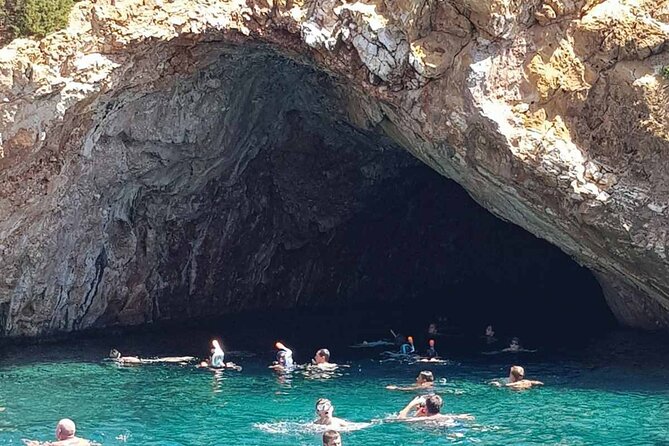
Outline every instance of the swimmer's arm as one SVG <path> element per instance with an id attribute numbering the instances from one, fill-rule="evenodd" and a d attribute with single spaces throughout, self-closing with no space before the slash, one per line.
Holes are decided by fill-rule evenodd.
<path id="1" fill-rule="evenodd" d="M 418 407 L 419 407 L 421 400 L 422 402 L 422 397 L 418 396 L 420 397 L 415 397 L 406 407 L 399 412 L 398 417 L 400 419 L 404 419 L 408 418 L 410 412 Z"/>
<path id="2" fill-rule="evenodd" d="M 530 382 L 532 385 L 543 386 L 544 384 L 544 383 L 540 381 L 530 380 Z"/>
<path id="3" fill-rule="evenodd" d="M 465 420 L 470 421 L 475 419 L 475 417 L 473 415 L 469 414 L 460 414 L 456 415 L 450 415 L 448 416 L 455 420 Z"/>

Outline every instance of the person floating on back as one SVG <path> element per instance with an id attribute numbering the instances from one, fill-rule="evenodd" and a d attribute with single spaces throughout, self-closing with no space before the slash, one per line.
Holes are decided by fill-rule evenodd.
<path id="1" fill-rule="evenodd" d="M 421 371 L 418 375 L 415 383 L 410 386 L 400 387 L 393 385 L 386 386 L 386 389 L 391 390 L 411 391 L 429 388 L 432 388 L 434 385 L 434 374 L 430 371 Z"/>
<path id="2" fill-rule="evenodd" d="M 332 430 L 328 430 L 323 433 L 322 440 L 324 446 L 342 446 L 341 436 L 338 431 Z"/>
<path id="3" fill-rule="evenodd" d="M 491 384 L 498 387 L 508 387 L 514 389 L 528 389 L 534 386 L 541 386 L 545 384 L 540 381 L 533 380 L 529 380 L 525 378 L 525 372 L 524 368 L 520 366 L 514 365 L 510 369 L 509 377 L 505 379 L 493 381 L 492 380 Z"/>
<path id="4" fill-rule="evenodd" d="M 191 356 L 169 357 L 147 358 L 140 358 L 136 356 L 124 356 L 116 349 L 112 349 L 109 354 L 109 358 L 116 363 L 124 365 L 134 365 L 158 363 L 179 363 L 181 364 L 189 362 L 195 359 L 195 358 Z"/>
<path id="5" fill-rule="evenodd" d="M 51 442 L 41 443 L 37 441 L 25 441 L 25 446 L 91 446 L 91 441 L 81 438 L 75 436 L 76 432 L 76 428 L 75 423 L 71 420 L 66 418 L 59 421 L 56 427 L 55 434 L 57 441 Z"/>
<path id="6" fill-rule="evenodd" d="M 350 423 L 345 420 L 333 416 L 334 411 L 334 407 L 331 402 L 331 401 L 325 398 L 320 398 L 316 403 L 316 413 L 318 417 L 314 422 L 314 424 L 328 426 L 334 429 L 339 429 L 346 428 Z"/>

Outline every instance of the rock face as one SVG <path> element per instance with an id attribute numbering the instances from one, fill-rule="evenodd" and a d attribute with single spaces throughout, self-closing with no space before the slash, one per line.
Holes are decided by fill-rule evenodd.
<path id="1" fill-rule="evenodd" d="M 669 327 L 669 263 L 666 256 L 669 165 L 667 82 L 660 73 L 669 60 L 664 48 L 669 34 L 669 2 L 647 0 L 562 0 L 538 1 L 420 0 L 320 1 L 116 0 L 115 4 L 78 2 L 69 28 L 39 41 L 17 40 L 0 50 L 0 177 L 0 326 L 8 336 L 34 335 L 116 324 L 130 324 L 266 305 L 291 305 L 332 288 L 329 299 L 352 294 L 357 282 L 347 282 L 348 292 L 335 291 L 346 277 L 324 270 L 335 261 L 315 258 L 348 221 L 417 166 L 402 148 L 441 174 L 458 182 L 485 208 L 551 242 L 596 273 L 612 311 L 626 325 L 651 329 Z"/>

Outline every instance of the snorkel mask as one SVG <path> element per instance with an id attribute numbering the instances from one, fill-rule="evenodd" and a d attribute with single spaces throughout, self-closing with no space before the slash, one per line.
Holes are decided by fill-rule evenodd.
<path id="1" fill-rule="evenodd" d="M 326 399 L 322 399 L 317 402 L 316 409 L 317 414 L 319 414 L 322 412 L 329 412 L 332 407 L 332 403 L 328 400 Z"/>

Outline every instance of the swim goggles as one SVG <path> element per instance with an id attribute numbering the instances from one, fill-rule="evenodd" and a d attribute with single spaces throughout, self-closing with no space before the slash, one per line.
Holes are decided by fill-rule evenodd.
<path id="1" fill-rule="evenodd" d="M 316 405 L 316 411 L 319 412 L 325 412 L 331 409 L 332 405 L 330 401 L 329 400 L 326 400 L 322 401 Z"/>

